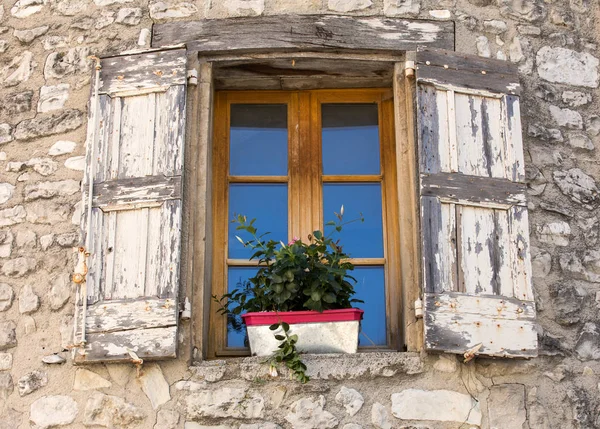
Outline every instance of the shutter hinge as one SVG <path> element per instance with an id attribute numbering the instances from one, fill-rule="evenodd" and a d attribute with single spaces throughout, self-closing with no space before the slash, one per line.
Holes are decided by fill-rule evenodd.
<path id="1" fill-rule="evenodd" d="M 410 78 L 414 77 L 415 71 L 415 61 L 405 61 L 405 77 Z"/>
<path id="2" fill-rule="evenodd" d="M 188 85 L 191 85 L 196 86 L 198 83 L 198 71 L 195 69 L 188 69 L 187 72 Z"/>
<path id="3" fill-rule="evenodd" d="M 191 317 L 191 304 L 187 296 L 184 303 L 183 304 L 183 309 L 181 310 L 180 317 L 181 320 L 189 320 Z"/>
<path id="4" fill-rule="evenodd" d="M 415 312 L 415 316 L 418 320 L 419 319 L 423 318 L 423 304 L 421 299 L 419 297 L 414 303 Z"/>

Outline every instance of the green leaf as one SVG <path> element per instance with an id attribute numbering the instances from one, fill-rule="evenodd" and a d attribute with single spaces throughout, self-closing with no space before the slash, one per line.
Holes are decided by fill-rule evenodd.
<path id="1" fill-rule="evenodd" d="M 322 232 L 318 230 L 317 230 L 313 232 L 313 236 L 318 240 L 321 240 L 323 237 Z"/>
<path id="2" fill-rule="evenodd" d="M 281 341 L 285 340 L 286 338 L 285 336 L 281 335 L 276 335 L 274 336 L 276 340 Z"/>
<path id="3" fill-rule="evenodd" d="M 331 293 L 326 293 L 328 294 L 323 295 L 323 301 L 325 301 L 327 303 L 334 303 L 336 302 L 336 298 L 335 294 Z"/>
<path id="4" fill-rule="evenodd" d="M 287 333 L 289 330 L 290 329 L 289 324 L 288 324 L 285 322 L 281 322 L 282 329 Z"/>
<path id="5" fill-rule="evenodd" d="M 270 324 L 269 329 L 273 331 L 278 329 L 280 325 L 279 323 L 276 323 L 271 325 Z"/>

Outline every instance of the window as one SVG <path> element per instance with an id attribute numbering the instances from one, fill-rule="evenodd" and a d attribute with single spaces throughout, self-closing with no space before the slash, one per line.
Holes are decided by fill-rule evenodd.
<path id="1" fill-rule="evenodd" d="M 221 295 L 255 273 L 257 264 L 247 259 L 252 254 L 235 239 L 236 231 L 230 221 L 235 214 L 243 214 L 250 218 L 257 218 L 256 227 L 262 232 L 270 232 L 273 239 L 286 241 L 296 236 L 306 240 L 308 235 L 325 224 L 344 204 L 346 220 L 354 219 L 362 213 L 366 221 L 347 225 L 339 235 L 346 252 L 350 254 L 355 265 L 356 297 L 366 302 L 357 306 L 365 310 L 359 346 L 367 348 L 399 348 L 399 279 L 397 187 L 391 91 L 386 89 L 362 89 L 358 90 L 333 90 L 262 92 L 218 91 L 215 97 L 213 155 L 213 294 Z M 210 315 L 212 319 L 210 356 L 247 354 L 244 344 L 244 334 L 227 328 L 225 317 L 218 316 L 213 308 Z"/>

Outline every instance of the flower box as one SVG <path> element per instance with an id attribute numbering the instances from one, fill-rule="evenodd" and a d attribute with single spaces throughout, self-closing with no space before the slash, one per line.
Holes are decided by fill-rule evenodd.
<path id="1" fill-rule="evenodd" d="M 284 322 L 290 325 L 290 334 L 298 334 L 297 348 L 299 352 L 310 353 L 356 353 L 358 345 L 358 337 L 363 310 L 352 308 L 347 309 L 326 310 L 321 313 L 314 311 L 268 312 L 252 312 L 241 315 L 246 325 L 251 352 L 252 356 L 270 356 L 276 350 L 280 343 L 273 334 L 282 332 L 281 327 L 276 331 L 270 331 L 269 326 L 280 322 Z"/>

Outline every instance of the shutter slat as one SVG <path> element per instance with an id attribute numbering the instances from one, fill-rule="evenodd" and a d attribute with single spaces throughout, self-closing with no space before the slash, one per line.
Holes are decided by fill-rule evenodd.
<path id="1" fill-rule="evenodd" d="M 421 221 L 425 302 L 425 345 L 428 350 L 462 354 L 481 343 L 478 354 L 511 357 L 529 357 L 537 355 L 537 336 L 531 279 L 528 226 L 518 96 L 518 77 L 514 65 L 448 52 L 417 51 L 417 89 L 420 179 Z"/>
<path id="2" fill-rule="evenodd" d="M 101 60 L 100 79 L 100 95 L 92 101 L 90 110 L 96 110 L 100 117 L 95 151 L 91 154 L 93 132 L 88 132 L 88 161 L 94 157 L 96 164 L 92 200 L 92 216 L 89 273 L 87 281 L 87 310 L 78 302 L 76 332 L 85 332 L 86 348 L 79 348 L 74 355 L 76 363 L 102 361 L 131 360 L 130 351 L 145 359 L 162 359 L 176 356 L 182 206 L 181 202 L 185 121 L 185 75 L 186 53 L 185 49 L 136 54 Z M 84 197 L 86 201 L 88 189 L 84 186 Z M 91 118 L 88 127 L 94 127 Z"/>

